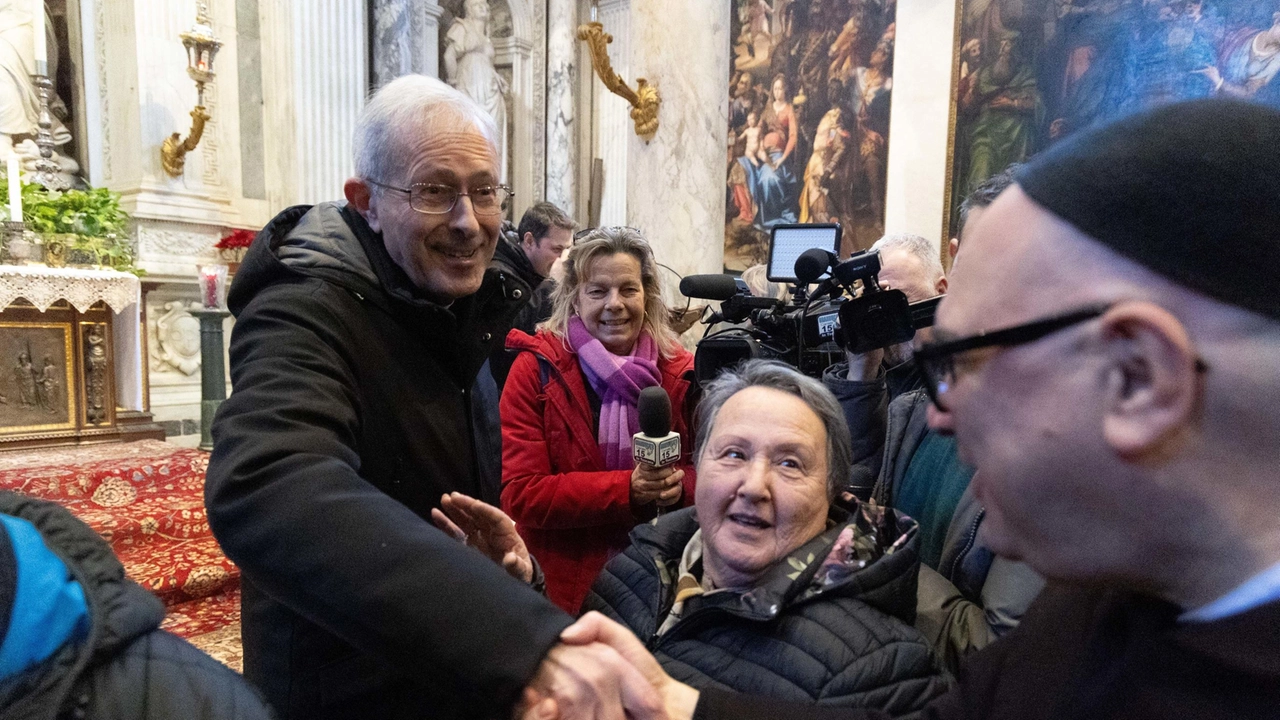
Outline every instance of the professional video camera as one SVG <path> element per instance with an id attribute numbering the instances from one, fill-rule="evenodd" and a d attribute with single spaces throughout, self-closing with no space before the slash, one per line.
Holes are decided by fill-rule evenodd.
<path id="1" fill-rule="evenodd" d="M 930 326 L 939 297 L 911 304 L 900 290 L 883 290 L 878 283 L 880 260 L 878 252 L 857 253 L 844 262 L 837 262 L 841 226 L 835 224 L 781 225 L 772 230 L 767 278 L 792 283 L 792 302 L 752 296 L 742 280 L 728 275 L 699 275 L 683 278 L 679 288 L 685 296 L 722 301 L 721 308 L 706 319 L 708 334 L 699 342 L 695 356 L 695 373 L 699 383 L 712 379 L 725 367 L 753 358 L 770 358 L 787 362 L 810 376 L 820 377 L 826 367 L 842 359 L 845 351 L 860 353 L 912 340 L 917 328 Z M 743 325 L 710 333 L 712 325 L 723 322 Z"/>

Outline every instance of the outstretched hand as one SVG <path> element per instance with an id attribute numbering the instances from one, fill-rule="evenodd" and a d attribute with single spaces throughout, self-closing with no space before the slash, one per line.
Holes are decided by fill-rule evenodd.
<path id="1" fill-rule="evenodd" d="M 432 520 L 437 527 L 466 545 L 473 547 L 500 565 L 512 576 L 526 583 L 531 582 L 533 577 L 533 564 L 526 546 L 516 531 L 514 521 L 498 508 L 460 493 L 454 492 L 442 496 L 441 504 L 443 509 L 432 509 Z"/>

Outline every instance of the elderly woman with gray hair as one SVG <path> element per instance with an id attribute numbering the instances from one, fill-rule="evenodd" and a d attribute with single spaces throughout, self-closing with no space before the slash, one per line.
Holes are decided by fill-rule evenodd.
<path id="1" fill-rule="evenodd" d="M 631 628 L 673 677 L 696 688 L 714 687 L 820 704 L 872 708 L 898 716 L 912 715 L 947 688 L 948 681 L 926 640 L 913 627 L 918 560 L 915 522 L 890 510 L 861 504 L 851 513 L 831 502 L 851 463 L 850 439 L 840 405 L 821 383 L 777 362 L 750 361 L 709 383 L 699 406 L 695 455 L 698 477 L 695 506 L 634 529 L 630 547 L 605 567 L 584 604 L 584 610 L 597 610 Z"/>

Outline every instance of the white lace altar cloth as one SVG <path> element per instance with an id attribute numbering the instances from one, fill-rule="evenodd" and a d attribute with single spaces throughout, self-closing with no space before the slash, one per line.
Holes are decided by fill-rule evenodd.
<path id="1" fill-rule="evenodd" d="M 136 275 L 108 269 L 56 268 L 36 266 L 22 266 L 0 265 L 0 309 L 7 308 L 17 298 L 24 298 L 42 312 L 59 300 L 64 299 L 79 311 L 84 312 L 97 302 L 102 301 L 118 315 L 131 305 L 138 305 L 140 294 L 140 282 Z"/>

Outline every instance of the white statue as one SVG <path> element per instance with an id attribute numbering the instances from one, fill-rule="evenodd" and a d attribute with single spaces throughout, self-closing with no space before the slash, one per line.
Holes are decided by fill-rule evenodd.
<path id="1" fill-rule="evenodd" d="M 7 157 L 11 149 L 17 151 L 25 171 L 33 172 L 39 151 L 35 142 L 40 102 L 31 78 L 35 71 L 34 24 L 30 0 L 0 0 L 0 158 Z M 56 77 L 58 49 L 46 8 L 45 26 L 47 38 L 49 77 Z M 63 145 L 72 139 L 70 132 L 52 112 L 51 133 L 55 147 Z M 70 180 L 79 170 L 78 163 L 55 150 L 53 159 L 60 167 L 65 179 Z M 54 109 L 62 107 L 61 101 L 54 95 L 49 101 Z"/>
<path id="2" fill-rule="evenodd" d="M 467 0 L 464 4 L 464 16 L 454 21 L 446 33 L 444 59 L 447 82 L 471 98 L 491 115 L 497 127 L 498 145 L 502 179 L 507 178 L 506 128 L 507 118 L 504 98 L 508 90 L 507 82 L 499 75 L 494 66 L 495 51 L 489 35 L 489 0 Z"/>

